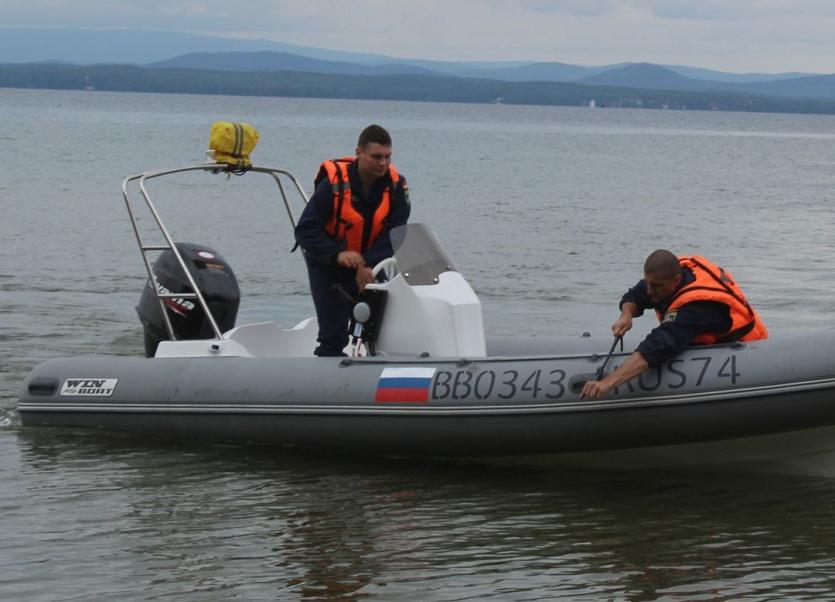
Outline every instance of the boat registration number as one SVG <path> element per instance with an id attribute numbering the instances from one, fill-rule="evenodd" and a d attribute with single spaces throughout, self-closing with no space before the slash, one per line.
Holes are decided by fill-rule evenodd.
<path id="1" fill-rule="evenodd" d="M 550 400 L 560 400 L 568 393 L 579 393 L 571 388 L 580 377 L 592 377 L 588 372 L 581 374 L 569 374 L 563 369 L 540 368 L 525 370 L 515 369 L 491 370 L 437 370 L 432 381 L 430 400 L 482 400 L 496 398 L 503 400 L 527 400 L 531 399 Z M 695 388 L 704 386 L 709 382 L 713 385 L 720 383 L 736 384 L 741 377 L 735 353 L 727 356 L 709 356 L 673 359 L 665 364 L 649 370 L 613 390 L 614 395 L 656 391 L 660 389 L 673 391 L 689 386 Z"/>

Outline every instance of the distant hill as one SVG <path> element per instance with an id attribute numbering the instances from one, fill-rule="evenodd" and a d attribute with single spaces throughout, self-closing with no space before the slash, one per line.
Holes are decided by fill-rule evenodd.
<path id="1" fill-rule="evenodd" d="M 695 92 L 720 91 L 786 98 L 802 98 L 835 100 L 835 74 L 774 79 L 769 81 L 751 82 L 712 81 L 700 79 L 687 78 L 671 69 L 652 64 L 642 63 L 628 66 L 578 80 L 574 83 L 590 85 L 619 86 L 642 89 L 690 91 Z"/>
<path id="2" fill-rule="evenodd" d="M 806 73 L 794 72 L 786 72 L 773 74 L 757 73 L 734 73 L 724 72 L 701 68 L 677 65 L 661 65 L 688 78 L 700 80 L 706 80 L 714 82 L 726 82 L 741 83 L 759 81 L 773 81 L 789 79 L 811 75 Z"/>
<path id="3" fill-rule="evenodd" d="M 545 97 L 550 95 L 548 84 L 570 82 L 587 86 L 627 89 L 642 97 L 648 90 L 673 92 L 731 94 L 782 98 L 835 100 L 835 75 L 770 74 L 734 74 L 683 66 L 665 66 L 647 63 L 621 63 L 616 65 L 586 66 L 555 62 L 498 61 L 462 62 L 399 58 L 367 53 L 356 53 L 299 46 L 264 40 L 246 40 L 147 30 L 26 29 L 0 28 L 0 63 L 33 63 L 92 64 L 100 63 L 145 65 L 153 69 L 175 69 L 235 72 L 290 72 L 366 77 L 389 75 L 452 77 L 510 83 L 529 83 L 542 89 Z M 12 79 L 21 80 L 19 72 Z M 529 91 L 525 98 L 536 96 Z M 191 85 L 197 85 L 195 75 Z"/>
<path id="4" fill-rule="evenodd" d="M 485 77 L 507 81 L 561 81 L 565 82 L 578 80 L 607 71 L 614 66 L 593 67 L 581 66 L 557 62 L 538 62 L 518 66 L 494 68 L 481 68 L 477 69 L 459 67 L 451 72 L 461 77 Z"/>
<path id="5" fill-rule="evenodd" d="M 789 77 L 776 75 L 767 81 L 745 83 L 730 81 L 726 78 L 716 81 L 686 77 L 672 68 L 649 63 L 641 63 L 595 67 L 587 67 L 555 62 L 499 67 L 492 66 L 470 67 L 461 64 L 443 63 L 443 69 L 438 72 L 438 62 L 425 62 L 435 68 L 421 67 L 412 62 L 400 63 L 393 62 L 375 65 L 354 63 L 346 61 L 327 61 L 285 52 L 261 51 L 256 52 L 191 53 L 147 65 L 152 68 L 179 68 L 230 71 L 290 71 L 347 75 L 381 75 L 388 74 L 447 75 L 466 78 L 492 79 L 515 82 L 572 82 L 585 85 L 610 86 L 639 89 L 689 91 L 693 92 L 715 90 L 793 98 L 808 98 L 835 99 L 835 87 L 832 76 Z M 701 76 L 720 73 L 700 69 Z"/>
<path id="6" fill-rule="evenodd" d="M 511 82 L 496 80 L 407 74 L 385 75 L 346 75 L 284 71 L 269 72 L 215 71 L 178 68 L 159 69 L 120 65 L 77 66 L 53 63 L 0 65 L 0 87 L 83 90 L 88 89 L 129 92 L 134 91 L 170 93 L 363 99 L 574 106 L 588 106 L 593 99 L 596 106 L 643 108 L 813 113 L 835 114 L 835 101 L 765 97 L 748 93 L 717 91 L 698 92 L 642 89 L 555 82 Z"/>
<path id="7" fill-rule="evenodd" d="M 327 61 L 338 61 L 369 65 L 379 65 L 397 63 L 442 72 L 463 68 L 482 69 L 512 67 L 529 64 L 531 61 L 465 61 L 461 62 L 398 58 L 379 54 L 344 51 L 303 46 L 266 40 L 242 39 L 145 29 L 108 29 L 104 30 L 71 28 L 0 28 L 0 63 L 28 63 L 57 60 L 77 64 L 128 64 L 141 65 L 158 62 L 186 54 L 212 52 L 257 52 L 264 51 L 285 52 Z"/>
<path id="8" fill-rule="evenodd" d="M 556 62 L 542 62 L 516 65 L 472 64 L 432 61 L 405 60 L 401 63 L 392 59 L 377 64 L 324 60 L 289 52 L 259 51 L 255 52 L 213 52 L 189 53 L 146 65 L 153 68 L 180 68 L 237 71 L 291 71 L 351 75 L 407 74 L 448 75 L 459 77 L 493 79 L 518 82 L 533 81 L 572 82 L 593 85 L 610 85 L 639 88 L 680 90 L 745 89 L 732 86 L 735 75 L 702 69 L 682 67 L 666 67 L 648 63 L 609 65 L 592 67 Z M 782 96 L 801 97 L 780 85 L 763 87 L 761 94 L 770 94 L 770 90 L 780 90 Z M 764 83 L 789 80 L 793 74 L 780 74 L 771 76 L 761 75 Z M 681 71 L 693 72 L 700 76 L 691 78 L 682 75 Z M 738 76 L 745 80 L 755 77 L 753 73 Z M 824 98 L 835 97 L 824 94 Z M 709 76 L 718 78 L 710 81 Z"/>
<path id="9" fill-rule="evenodd" d="M 257 40 L 241 40 L 163 31 L 128 29 L 100 30 L 74 29 L 34 29 L 2 28 L 0 32 L 0 62 L 5 63 L 49 61 L 59 60 L 70 63 L 83 64 L 109 63 L 140 64 L 163 60 L 190 52 L 229 51 L 291 50 L 290 46 Z"/>
<path id="10" fill-rule="evenodd" d="M 302 46 L 266 40 L 255 40 L 142 29 L 114 29 L 104 30 L 55 28 L 45 29 L 0 27 L 0 63 L 27 63 L 58 60 L 76 64 L 129 64 L 144 65 L 196 53 L 282 52 L 315 59 L 374 66 L 393 65 L 392 72 L 404 72 L 407 67 L 415 67 L 435 73 L 465 77 L 483 77 L 508 81 L 572 81 L 630 65 L 626 63 L 597 66 L 573 65 L 559 62 L 531 61 L 444 61 L 402 58 L 370 53 L 352 52 Z M 736 74 L 685 66 L 665 65 L 669 69 L 688 78 L 718 82 L 762 82 L 811 75 L 798 73 L 766 74 Z"/>
<path id="11" fill-rule="evenodd" d="M 690 79 L 668 68 L 648 63 L 636 63 L 580 79 L 575 82 L 587 85 L 618 86 L 633 88 L 642 88 L 664 90 L 701 90 L 710 84 L 703 81 Z"/>
<path id="12" fill-rule="evenodd" d="M 555 62 L 546 62 L 505 66 L 488 64 L 446 63 L 438 61 L 427 61 L 405 60 L 398 62 L 384 62 L 377 64 L 357 63 L 346 61 L 327 61 L 292 53 L 271 51 L 249 52 L 190 53 L 145 65 L 154 68 L 191 68 L 236 71 L 266 71 L 287 70 L 351 75 L 400 74 L 448 75 L 466 77 L 497 79 L 507 81 L 571 81 L 606 71 L 612 67 L 587 67 Z"/>
<path id="13" fill-rule="evenodd" d="M 777 97 L 794 98 L 835 99 L 835 73 L 830 75 L 808 76 L 779 81 L 765 82 L 754 82 L 736 85 L 735 89 L 752 93 Z"/>
<path id="14" fill-rule="evenodd" d="M 376 75 L 397 73 L 404 74 L 438 74 L 428 69 L 412 65 L 395 63 L 379 65 L 367 65 L 341 61 L 327 61 L 285 52 L 267 51 L 252 52 L 191 53 L 146 65 L 151 68 L 179 68 L 230 71 L 293 71 L 314 73 L 353 75 Z"/>

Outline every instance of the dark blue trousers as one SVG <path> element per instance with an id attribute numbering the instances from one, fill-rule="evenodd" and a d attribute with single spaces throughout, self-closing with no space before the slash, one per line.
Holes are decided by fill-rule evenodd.
<path id="1" fill-rule="evenodd" d="M 344 356 L 343 350 L 348 343 L 348 328 L 354 305 L 341 294 L 332 289 L 334 284 L 339 284 L 353 297 L 357 297 L 356 270 L 337 266 L 324 266 L 308 261 L 307 264 L 311 291 L 316 311 L 319 329 L 317 340 L 319 344 L 313 353 L 318 356 Z"/>

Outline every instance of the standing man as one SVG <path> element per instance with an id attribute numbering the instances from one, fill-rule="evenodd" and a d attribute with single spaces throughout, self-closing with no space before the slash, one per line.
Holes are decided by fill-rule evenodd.
<path id="1" fill-rule="evenodd" d="M 767 329 L 738 286 L 729 272 L 699 256 L 677 257 L 669 251 L 658 250 L 649 255 L 644 264 L 644 278 L 626 293 L 620 302 L 621 316 L 612 326 L 614 336 L 621 336 L 631 329 L 634 317 L 641 316 L 646 309 L 654 309 L 660 322 L 659 326 L 653 329 L 619 368 L 598 381 L 586 381 L 580 398 L 597 399 L 615 387 L 639 375 L 649 368 L 660 365 L 692 345 L 767 339 Z"/>
<path id="2" fill-rule="evenodd" d="M 406 223 L 410 214 L 409 194 L 406 180 L 391 163 L 392 143 L 389 133 L 379 125 L 370 125 L 361 132 L 357 144 L 355 157 L 346 157 L 323 162 L 315 179 L 315 190 L 303 212 L 295 229 L 296 242 L 302 249 L 308 269 L 310 284 L 319 326 L 317 356 L 342 356 L 347 344 L 352 305 L 338 290 L 337 284 L 353 297 L 374 279 L 372 269 L 376 263 L 393 255 L 389 234 L 391 229 Z"/>

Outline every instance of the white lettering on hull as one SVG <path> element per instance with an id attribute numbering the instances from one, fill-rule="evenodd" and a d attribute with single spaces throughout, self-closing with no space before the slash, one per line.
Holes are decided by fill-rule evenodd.
<path id="1" fill-rule="evenodd" d="M 63 396 L 103 396 L 108 397 L 112 395 L 115 389 L 118 379 L 106 378 L 67 378 L 64 382 L 60 394 Z"/>

